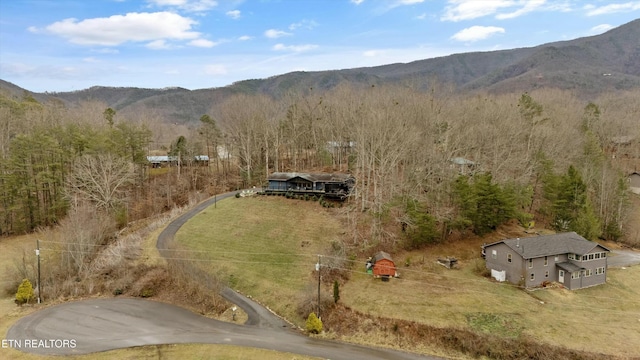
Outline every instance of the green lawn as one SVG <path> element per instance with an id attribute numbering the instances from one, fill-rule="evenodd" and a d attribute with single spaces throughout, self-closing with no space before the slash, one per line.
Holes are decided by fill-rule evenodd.
<path id="1" fill-rule="evenodd" d="M 263 196 L 244 198 L 229 198 L 218 203 L 216 207 L 210 207 L 187 222 L 176 234 L 176 243 L 184 249 L 195 250 L 183 253 L 216 275 L 231 287 L 258 300 L 299 325 L 303 324 L 296 312 L 297 305 L 305 296 L 311 282 L 318 254 L 324 254 L 333 241 L 339 241 L 341 228 L 339 222 L 333 218 L 317 202 Z"/>

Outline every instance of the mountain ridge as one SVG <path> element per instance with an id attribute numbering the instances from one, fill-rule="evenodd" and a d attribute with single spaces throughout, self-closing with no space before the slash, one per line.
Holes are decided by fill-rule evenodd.
<path id="1" fill-rule="evenodd" d="M 640 18 L 599 35 L 549 43 L 536 46 L 494 51 L 462 53 L 404 63 L 385 64 L 380 66 L 308 72 L 300 71 L 277 75 L 262 79 L 241 80 L 227 86 L 191 90 L 178 87 L 158 89 L 94 86 L 87 89 L 70 92 L 32 93 L 37 100 L 54 98 L 70 103 L 88 100 L 99 100 L 120 112 L 139 111 L 150 108 L 160 112 L 167 121 L 187 122 L 196 121 L 203 114 L 210 112 L 212 106 L 235 94 L 264 94 L 275 97 L 280 97 L 293 91 L 306 91 L 311 88 L 320 91 L 329 90 L 343 83 L 366 86 L 389 84 L 409 84 L 420 89 L 428 89 L 435 81 L 452 84 L 461 92 L 484 91 L 497 93 L 530 91 L 539 88 L 555 88 L 574 91 L 581 97 L 589 99 L 603 93 L 640 87 Z M 17 97 L 20 92 L 29 91 L 0 79 L 0 89 Z"/>

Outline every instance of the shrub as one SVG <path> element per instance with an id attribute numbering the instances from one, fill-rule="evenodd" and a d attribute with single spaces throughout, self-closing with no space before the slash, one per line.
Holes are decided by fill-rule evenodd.
<path id="1" fill-rule="evenodd" d="M 235 198 L 240 198 L 240 193 L 236 193 L 235 196 Z"/>
<path id="2" fill-rule="evenodd" d="M 27 303 L 35 298 L 34 291 L 33 287 L 31 283 L 28 279 L 24 279 L 18 288 L 16 295 L 16 304 L 21 305 Z"/>
<path id="3" fill-rule="evenodd" d="M 123 294 L 123 290 L 119 288 L 117 288 L 113 291 L 113 295 L 115 295 L 115 296 Z"/>
<path id="4" fill-rule="evenodd" d="M 309 333 L 318 334 L 323 331 L 322 330 L 323 326 L 322 321 L 318 318 L 314 312 L 313 312 L 309 314 L 309 315 L 306 322 L 306 329 Z"/>
<path id="5" fill-rule="evenodd" d="M 142 290 L 140 296 L 144 298 L 152 297 L 154 294 L 154 290 L 149 288 L 146 288 Z"/>
<path id="6" fill-rule="evenodd" d="M 485 277 L 490 277 L 491 275 L 491 270 L 486 267 L 485 260 L 481 259 L 475 259 L 471 262 L 472 270 L 473 272 L 478 275 Z"/>
<path id="7" fill-rule="evenodd" d="M 339 301 L 340 297 L 339 282 L 336 280 L 335 279 L 333 286 L 333 293 L 334 303 L 338 304 L 336 303 Z"/>

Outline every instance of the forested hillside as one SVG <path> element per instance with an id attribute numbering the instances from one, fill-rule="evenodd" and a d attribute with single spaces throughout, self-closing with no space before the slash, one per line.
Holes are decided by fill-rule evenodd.
<path id="1" fill-rule="evenodd" d="M 444 239 L 453 232 L 470 231 L 484 235 L 510 219 L 525 224 L 532 220 L 558 230 L 573 230 L 591 239 L 600 238 L 638 242 L 637 234 L 627 233 L 629 195 L 626 176 L 640 165 L 640 135 L 637 121 L 639 90 L 606 94 L 591 103 L 579 99 L 569 92 L 548 90 L 502 95 L 485 93 L 468 95 L 455 92 L 451 86 L 437 85 L 425 91 L 392 85 L 361 87 L 342 85 L 328 92 L 310 90 L 278 99 L 262 95 L 235 95 L 211 108 L 192 129 L 177 130 L 148 113 L 140 113 L 135 119 L 125 117 L 103 103 L 88 100 L 71 107 L 58 102 L 42 103 L 27 95 L 19 99 L 1 96 L 0 229 L 3 234 L 16 234 L 59 223 L 70 213 L 89 208 L 104 215 L 123 228 L 128 222 L 157 214 L 189 200 L 189 195 L 263 184 L 268 174 L 275 171 L 318 171 L 351 172 L 357 179 L 356 192 L 344 208 L 350 221 L 349 240 L 355 244 L 395 244 L 409 248 Z M 145 156 L 152 153 L 179 155 L 186 166 L 195 155 L 208 154 L 212 160 L 209 167 L 185 166 L 167 169 L 149 169 Z M 169 146 L 162 145 L 161 138 L 169 139 Z"/>
<path id="2" fill-rule="evenodd" d="M 454 54 L 443 57 L 373 67 L 309 72 L 301 71 L 277 75 L 264 79 L 248 79 L 223 87 L 191 90 L 180 88 L 150 89 L 126 87 L 119 88 L 98 86 L 71 92 L 32 94 L 39 102 L 54 98 L 71 106 L 86 101 L 101 101 L 121 114 L 133 117 L 140 113 L 151 114 L 167 123 L 190 124 L 197 123 L 199 117 L 213 106 L 235 95 L 256 95 L 261 94 L 280 99 L 297 93 L 302 89 L 313 89 L 324 92 L 346 84 L 356 87 L 361 86 L 399 85 L 426 91 L 437 82 L 451 84 L 460 92 L 490 92 L 494 94 L 521 93 L 538 89 L 555 89 L 571 91 L 573 95 L 584 101 L 590 101 L 604 94 L 622 90 L 630 90 L 640 88 L 640 18 L 599 35 L 523 48 L 495 51 Z M 0 80 L 0 88 L 10 94 L 20 95 L 24 90 L 13 84 Z"/>

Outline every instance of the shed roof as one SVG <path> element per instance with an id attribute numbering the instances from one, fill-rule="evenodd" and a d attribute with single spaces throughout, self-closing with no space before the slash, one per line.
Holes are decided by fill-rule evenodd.
<path id="1" fill-rule="evenodd" d="M 287 181 L 297 177 L 313 182 L 344 182 L 352 178 L 352 176 L 348 174 L 340 174 L 318 173 L 308 173 L 286 172 L 275 172 L 268 176 L 268 180 L 279 181 Z"/>
<path id="2" fill-rule="evenodd" d="M 525 259 L 571 253 L 582 255 L 587 253 L 599 246 L 607 251 L 611 251 L 604 246 L 594 242 L 585 239 L 581 236 L 574 232 L 568 232 L 551 235 L 538 236 L 523 238 L 507 239 L 483 246 L 486 248 L 498 244 L 503 243 L 519 254 Z"/>
<path id="3" fill-rule="evenodd" d="M 392 262 L 394 262 L 393 261 L 390 255 L 387 253 L 383 251 L 379 251 L 373 258 L 372 261 L 374 264 L 378 261 L 384 259 L 388 260 Z"/>

